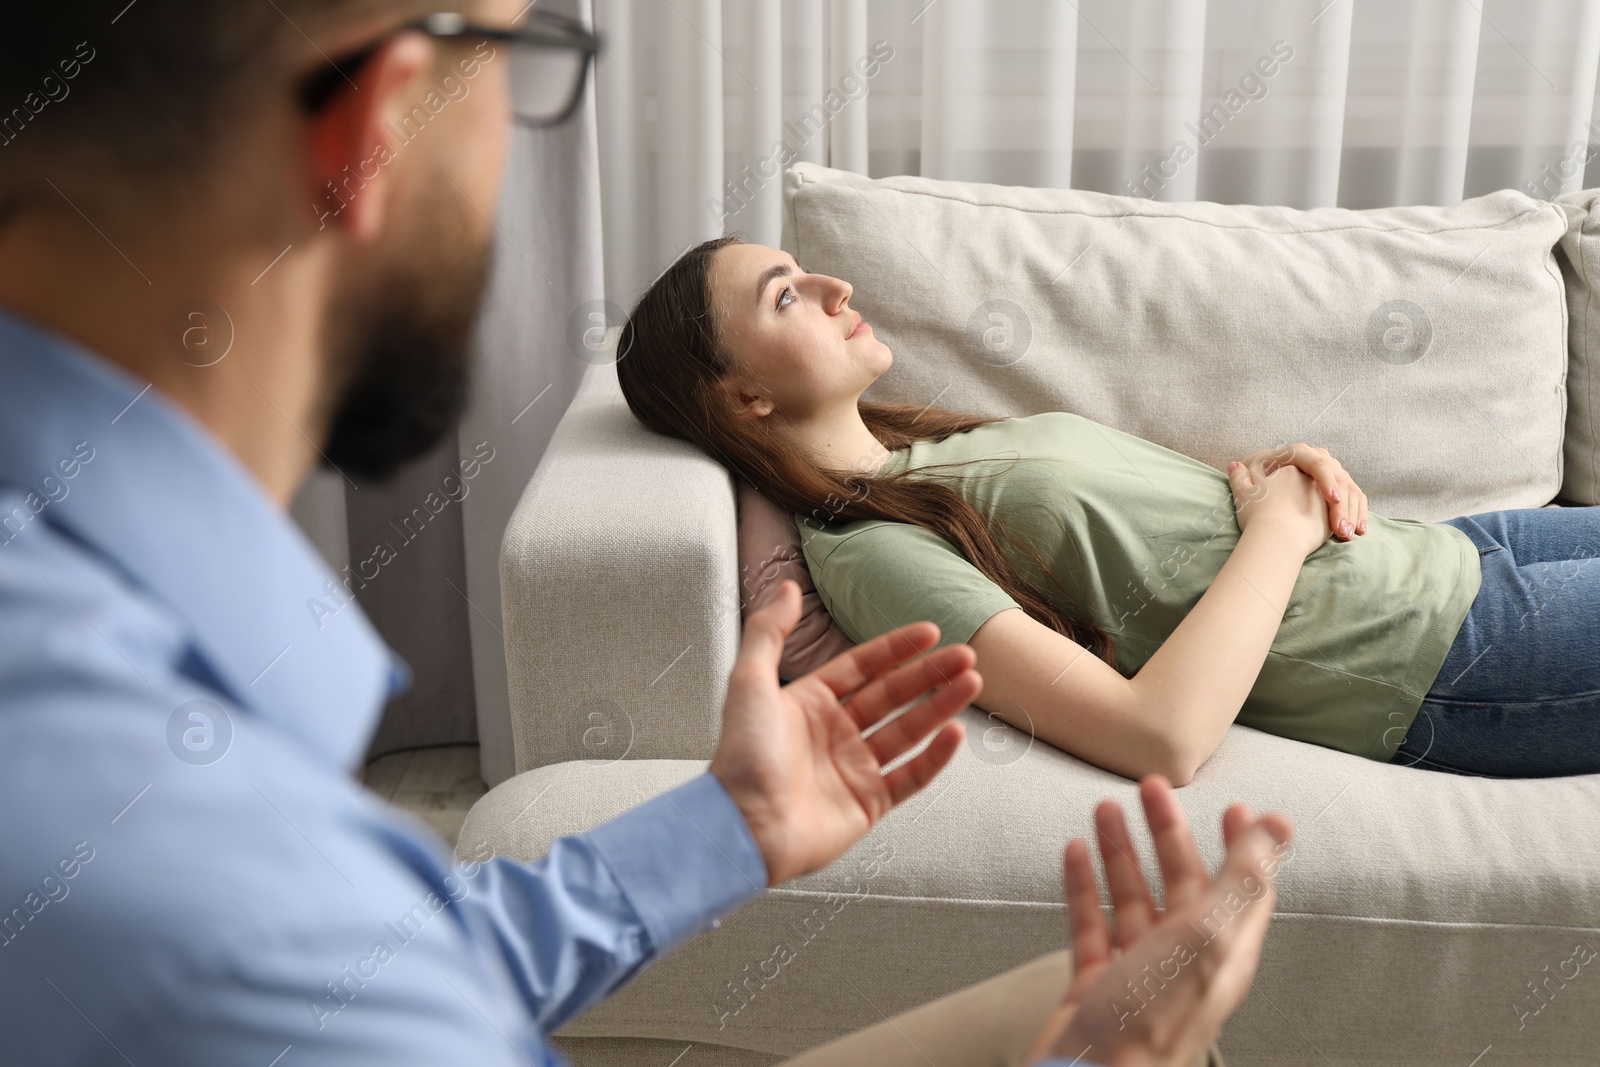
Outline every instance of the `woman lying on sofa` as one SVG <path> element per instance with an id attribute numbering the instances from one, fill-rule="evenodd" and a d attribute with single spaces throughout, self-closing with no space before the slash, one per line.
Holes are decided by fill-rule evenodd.
<path id="1" fill-rule="evenodd" d="M 1365 496 L 1327 451 L 1302 444 L 1245 457 L 1223 473 L 1195 459 L 1067 412 L 998 419 L 923 407 L 862 402 L 861 393 L 892 364 L 891 352 L 849 306 L 849 283 L 802 270 L 788 253 L 724 237 L 687 251 L 641 297 L 618 339 L 620 385 L 632 412 L 652 430 L 692 442 L 798 518 L 809 573 L 834 620 L 858 643 L 912 620 L 937 622 L 943 643 L 970 643 L 985 684 L 975 704 L 1073 755 L 1132 779 L 1154 771 L 1187 784 L 1233 722 L 1382 761 L 1463 774 L 1528 777 L 1600 772 L 1600 568 L 1589 565 L 1600 541 L 1600 511 L 1590 508 L 1518 509 L 1428 523 L 1369 514 Z"/>

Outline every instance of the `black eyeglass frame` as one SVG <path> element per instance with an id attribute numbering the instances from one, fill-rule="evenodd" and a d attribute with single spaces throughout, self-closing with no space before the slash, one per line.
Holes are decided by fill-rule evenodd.
<path id="1" fill-rule="evenodd" d="M 513 120 L 525 126 L 539 128 L 559 125 L 570 117 L 580 102 L 592 62 L 604 46 L 601 37 L 569 17 L 546 11 L 535 11 L 523 25 L 512 28 L 488 27 L 470 22 L 459 13 L 439 12 L 397 27 L 361 49 L 346 55 L 308 76 L 301 84 L 299 94 L 302 106 L 312 114 L 324 107 L 341 85 L 389 40 L 400 33 L 412 31 L 443 39 L 478 38 L 515 45 L 519 44 L 581 51 L 583 59 L 571 96 L 563 109 L 551 119 L 535 120 L 513 112 Z"/>

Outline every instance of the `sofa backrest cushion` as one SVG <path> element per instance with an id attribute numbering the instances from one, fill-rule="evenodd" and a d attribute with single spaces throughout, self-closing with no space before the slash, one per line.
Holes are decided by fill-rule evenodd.
<path id="1" fill-rule="evenodd" d="M 1559 244 L 1557 260 L 1565 280 L 1569 315 L 1569 365 L 1567 383 L 1568 408 L 1564 444 L 1565 474 L 1561 498 L 1575 503 L 1600 506 L 1600 187 L 1558 197 L 1554 202 L 1566 212 L 1569 225 Z"/>
<path id="2" fill-rule="evenodd" d="M 1218 466 L 1258 450 L 1299 441 L 1327 447 L 1367 492 L 1374 512 L 1431 521 L 1489 509 L 1544 506 L 1562 488 L 1568 305 L 1553 249 L 1569 228 L 1566 210 L 1509 188 L 1451 206 L 1296 210 L 1272 206 L 1172 203 L 1079 190 L 1010 187 L 903 176 L 875 179 L 802 162 L 786 172 L 782 246 L 807 270 L 843 278 L 855 287 L 850 301 L 894 352 L 894 364 L 864 397 L 1004 416 L 1066 409 Z"/>

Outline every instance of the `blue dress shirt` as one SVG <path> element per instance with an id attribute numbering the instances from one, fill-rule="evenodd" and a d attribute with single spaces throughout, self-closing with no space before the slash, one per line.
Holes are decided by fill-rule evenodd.
<path id="1" fill-rule="evenodd" d="M 0 1060 L 44 1064 L 558 1064 L 541 1036 L 614 991 L 644 966 L 764 889 L 766 869 L 740 813 L 708 773 L 589 833 L 560 839 L 537 864 L 488 858 L 459 865 L 426 826 L 377 799 L 353 778 L 385 700 L 405 685 L 407 673 L 352 601 L 329 616 L 306 605 L 345 592 L 302 535 L 241 465 L 182 410 L 91 352 L 18 316 L 0 312 L 0 878 Z"/>

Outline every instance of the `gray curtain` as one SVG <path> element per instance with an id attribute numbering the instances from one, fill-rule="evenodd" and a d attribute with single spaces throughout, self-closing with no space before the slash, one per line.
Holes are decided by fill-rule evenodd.
<path id="1" fill-rule="evenodd" d="M 412 689 L 388 707 L 367 756 L 421 746 L 479 741 L 484 778 L 493 786 L 513 771 L 498 572 L 501 533 L 587 366 L 568 346 L 568 321 L 604 296 L 592 78 L 578 113 L 558 129 L 515 131 L 496 217 L 493 279 L 479 324 L 474 396 L 458 433 L 384 485 L 352 486 L 335 474 L 318 472 L 299 493 L 291 511 L 336 571 L 349 564 L 358 578 L 357 598 L 384 637 L 415 673 Z M 588 0 L 545 5 L 588 21 Z"/>

